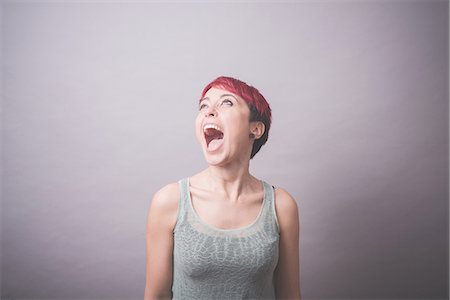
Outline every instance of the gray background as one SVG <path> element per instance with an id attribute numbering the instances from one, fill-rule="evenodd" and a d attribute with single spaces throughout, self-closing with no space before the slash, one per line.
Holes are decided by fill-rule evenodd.
<path id="1" fill-rule="evenodd" d="M 212 3 L 200 2 L 73 2 L 2 1 L 2 13 L 2 298 L 142 299 L 145 273 L 145 222 L 152 195 L 160 187 L 202 170 L 206 165 L 194 134 L 194 120 L 201 89 L 218 75 L 235 76 L 259 88 L 272 105 L 274 122 L 268 143 L 251 162 L 253 175 L 288 190 L 299 204 L 301 221 L 301 285 L 305 299 L 371 299 L 447 298 L 448 290 L 448 1 L 353 1 Z"/>

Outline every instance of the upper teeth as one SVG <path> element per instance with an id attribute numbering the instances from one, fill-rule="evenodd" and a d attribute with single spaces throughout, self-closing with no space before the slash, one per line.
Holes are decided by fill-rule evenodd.
<path id="1" fill-rule="evenodd" d="M 219 131 L 222 131 L 222 129 L 216 125 L 214 124 L 205 124 L 203 128 L 205 132 L 208 129 L 212 128 Z"/>

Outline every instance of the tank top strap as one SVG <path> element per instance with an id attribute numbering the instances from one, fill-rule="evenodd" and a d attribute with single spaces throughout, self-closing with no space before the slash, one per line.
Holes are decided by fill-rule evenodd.
<path id="1" fill-rule="evenodd" d="M 278 233 L 279 233 L 279 227 L 275 206 L 275 194 L 274 190 L 276 188 L 264 181 L 262 181 L 264 187 L 265 201 L 265 208 L 267 218 L 269 218 L 271 222 L 275 224 L 275 228 Z"/>
<path id="2" fill-rule="evenodd" d="M 176 224 L 173 232 L 174 232 L 179 228 L 184 221 L 185 221 L 187 212 L 189 197 L 189 180 L 188 178 L 184 178 L 180 180 L 179 181 L 179 188 L 180 192 L 178 204 L 178 210 Z"/>

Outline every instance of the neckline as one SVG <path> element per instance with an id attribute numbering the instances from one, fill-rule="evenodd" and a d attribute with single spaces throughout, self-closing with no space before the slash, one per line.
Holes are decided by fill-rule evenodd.
<path id="1" fill-rule="evenodd" d="M 216 231 L 223 232 L 235 232 L 240 231 L 251 228 L 252 227 L 256 224 L 257 224 L 261 217 L 265 208 L 267 200 L 267 195 L 265 183 L 261 180 L 259 180 L 261 183 L 263 187 L 263 199 L 260 210 L 257 216 L 254 221 L 253 221 L 249 224 L 242 227 L 234 228 L 226 229 L 228 228 L 219 228 L 214 226 L 207 223 L 199 216 L 194 208 L 192 201 L 190 190 L 190 180 L 189 176 L 186 180 L 187 190 L 187 196 L 188 198 L 189 206 L 195 217 L 199 222 L 208 228 L 209 228 Z"/>

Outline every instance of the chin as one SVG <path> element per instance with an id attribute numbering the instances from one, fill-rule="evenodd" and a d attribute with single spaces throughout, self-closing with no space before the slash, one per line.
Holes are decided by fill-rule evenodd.
<path id="1" fill-rule="evenodd" d="M 224 151 L 224 149 L 221 149 L 221 151 L 216 153 L 211 153 L 209 152 L 205 149 L 203 149 L 203 150 L 204 157 L 208 165 L 215 166 L 222 166 L 228 163 L 229 161 L 229 155 L 227 155 Z"/>
<path id="2" fill-rule="evenodd" d="M 205 154 L 204 155 L 205 159 L 208 164 L 208 165 L 215 166 L 221 166 L 225 164 L 226 162 L 226 158 L 221 155 L 211 155 L 207 153 Z"/>

